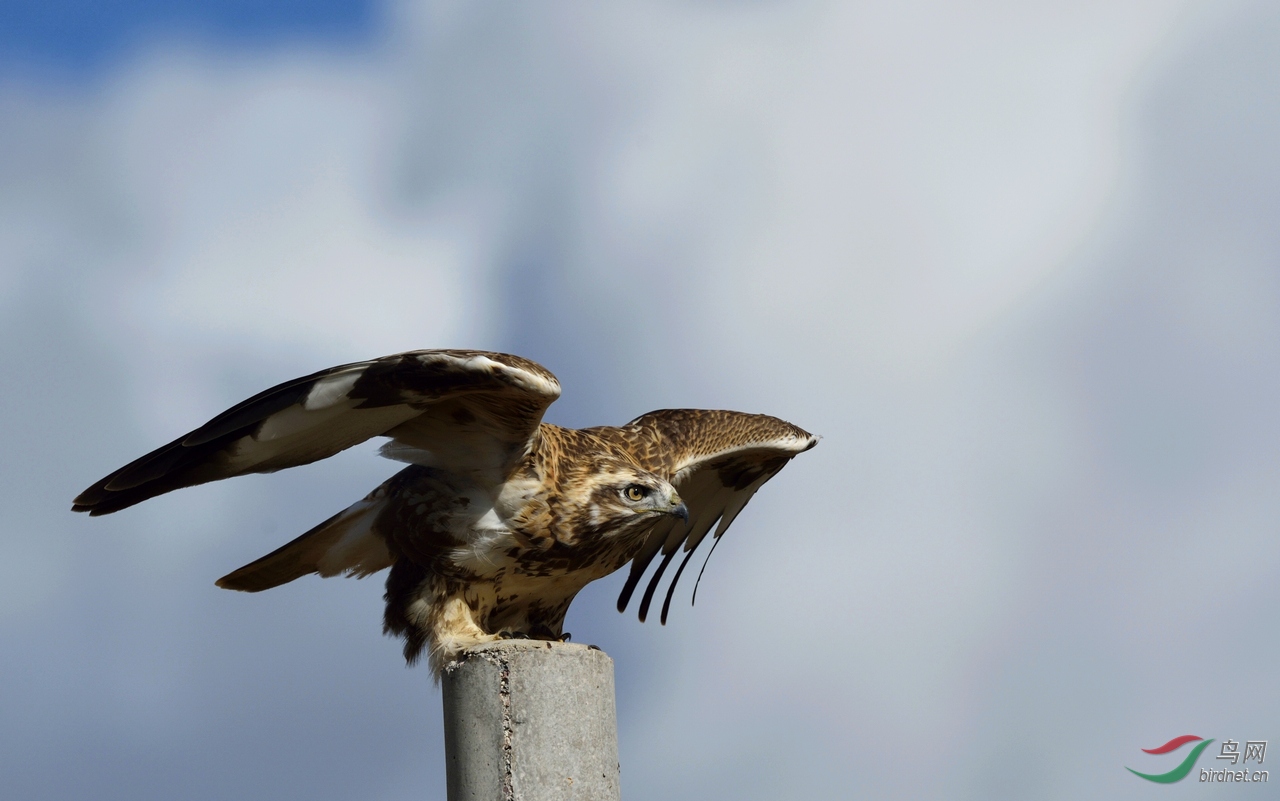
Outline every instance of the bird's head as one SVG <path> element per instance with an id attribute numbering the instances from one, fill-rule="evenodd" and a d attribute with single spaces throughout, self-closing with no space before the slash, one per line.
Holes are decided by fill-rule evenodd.
<path id="1" fill-rule="evenodd" d="M 627 465 L 615 465 L 596 474 L 587 508 L 589 524 L 603 534 L 631 530 L 634 525 L 653 522 L 657 517 L 672 516 L 688 521 L 689 510 L 672 484 L 655 474 Z"/>

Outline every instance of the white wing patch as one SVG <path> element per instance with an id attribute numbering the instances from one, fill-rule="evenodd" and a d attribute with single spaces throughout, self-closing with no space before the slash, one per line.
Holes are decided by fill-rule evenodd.
<path id="1" fill-rule="evenodd" d="M 343 574 L 360 578 L 370 575 L 388 567 L 392 564 L 392 558 L 383 538 L 373 531 L 373 525 L 385 504 L 385 499 L 370 500 L 366 499 L 356 503 L 340 514 L 328 527 L 334 533 L 338 534 L 337 540 L 330 545 L 316 561 L 316 572 L 323 577 L 328 577 Z"/>
<path id="2" fill-rule="evenodd" d="M 308 393 L 303 404 L 304 409 L 312 411 L 330 406 L 340 402 L 349 402 L 349 394 L 356 382 L 364 373 L 366 368 L 362 366 L 331 375 L 318 380 Z"/>
<path id="3" fill-rule="evenodd" d="M 297 436 L 334 421 L 350 411 L 354 406 L 354 402 L 346 401 L 340 405 L 334 404 L 317 408 L 309 408 L 304 405 L 291 406 L 268 417 L 261 425 L 258 431 L 251 436 L 255 442 L 266 443 Z"/>
<path id="4" fill-rule="evenodd" d="M 333 454 L 383 433 L 418 415 L 419 411 L 407 406 L 390 406 L 367 409 L 353 409 L 354 402 L 348 401 L 309 411 L 300 405 L 291 406 L 268 417 L 255 435 L 238 439 L 229 450 L 226 461 L 231 469 L 248 471 L 257 467 L 287 460 L 282 466 L 307 463 Z"/>
<path id="5" fill-rule="evenodd" d="M 356 503 L 273 552 L 225 576 L 216 583 L 223 588 L 254 592 L 277 586 L 313 572 L 326 577 L 343 574 L 362 578 L 391 566 L 393 559 L 384 539 L 373 528 L 388 501 L 386 495 L 375 495 Z"/>
<path id="6" fill-rule="evenodd" d="M 511 379 L 522 389 L 553 398 L 560 396 L 561 387 L 554 378 L 545 378 L 533 372 L 508 365 L 480 353 L 462 357 L 445 352 L 425 353 L 420 359 L 425 363 L 431 361 L 455 363 L 469 371 L 479 368 L 492 373 L 500 373 Z"/>
<path id="7" fill-rule="evenodd" d="M 378 451 L 380 456 L 387 459 L 408 464 L 413 464 L 430 467 L 436 467 L 438 461 L 431 452 L 393 439 L 382 445 Z"/>

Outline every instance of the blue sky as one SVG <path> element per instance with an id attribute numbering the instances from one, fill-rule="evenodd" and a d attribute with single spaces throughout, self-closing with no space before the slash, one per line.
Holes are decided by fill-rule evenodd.
<path id="1" fill-rule="evenodd" d="M 381 5 L 115 5 L 122 15 L 61 17 L 45 3 L 3 7 L 0 79 L 0 371 L 0 720 L 0 774 L 22 799 L 443 798 L 439 694 L 380 631 L 382 580 L 305 579 L 256 595 L 220 591 L 212 582 L 357 500 L 398 468 L 363 446 L 308 467 L 189 488 L 103 518 L 71 514 L 70 499 L 96 479 L 267 386 L 332 365 L 418 347 L 478 347 L 520 353 L 548 366 L 565 389 L 547 419 L 572 426 L 620 423 L 656 407 L 727 408 L 778 415 L 824 437 L 758 494 L 717 548 L 691 610 L 679 592 L 665 628 L 613 610 L 621 575 L 591 584 L 570 607 L 567 630 L 616 659 L 623 791 L 629 798 L 1145 799 L 1151 790 L 1123 767 L 1161 769 L 1141 751 L 1188 732 L 1221 740 L 1280 738 L 1280 579 L 1280 239 L 1275 222 L 1280 204 L 1280 17 L 1271 3 L 1167 0 L 1021 4 L 906 0 L 900 3 L 405 3 Z"/>
<path id="2" fill-rule="evenodd" d="M 179 32 L 220 46 L 269 45 L 275 42 L 305 40 L 354 41 L 369 37 L 376 23 L 378 4 L 364 0 L 214 0 L 114 0 L 100 3 L 93 0 L 3 0 L 0 4 L 0 69 L 22 65 L 83 76 L 107 68 L 146 40 Z"/>

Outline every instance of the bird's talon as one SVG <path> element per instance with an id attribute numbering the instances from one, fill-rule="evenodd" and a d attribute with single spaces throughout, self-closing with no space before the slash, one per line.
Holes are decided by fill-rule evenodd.
<path id="1" fill-rule="evenodd" d="M 568 640 L 568 635 L 557 635 L 549 626 L 543 625 L 539 625 L 532 628 L 529 633 L 530 638 L 547 641 L 558 641 L 563 642 Z"/>

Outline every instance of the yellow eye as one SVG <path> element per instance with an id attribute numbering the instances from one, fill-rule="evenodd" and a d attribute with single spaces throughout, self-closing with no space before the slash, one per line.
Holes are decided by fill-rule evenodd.
<path id="1" fill-rule="evenodd" d="M 633 501 L 640 501 L 648 494 L 648 490 L 638 485 L 633 484 L 625 488 L 624 494 L 627 499 Z"/>

